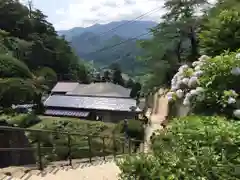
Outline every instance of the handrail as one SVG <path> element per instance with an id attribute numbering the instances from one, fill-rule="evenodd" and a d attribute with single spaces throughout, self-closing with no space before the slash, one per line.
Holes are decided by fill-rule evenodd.
<path id="1" fill-rule="evenodd" d="M 42 151 L 47 149 L 62 148 L 60 149 L 66 148 L 68 149 L 67 154 L 68 159 L 69 161 L 69 165 L 72 166 L 72 148 L 77 146 L 77 144 L 72 142 L 72 136 L 75 136 L 86 137 L 87 143 L 89 145 L 85 145 L 84 148 L 85 149 L 89 151 L 89 162 L 92 163 L 92 159 L 94 156 L 94 151 L 92 145 L 92 140 L 94 140 L 94 138 L 99 138 L 102 142 L 102 146 L 101 144 L 99 148 L 102 150 L 98 152 L 101 154 L 102 152 L 101 158 L 102 156 L 105 161 L 107 153 L 108 152 L 113 153 L 113 157 L 115 158 L 119 149 L 117 149 L 117 145 L 117 140 L 119 144 L 120 142 L 120 146 L 118 146 L 122 148 L 122 152 L 124 155 L 125 151 L 125 147 L 127 143 L 128 149 L 128 154 L 132 154 L 132 143 L 144 143 L 144 141 L 128 138 L 127 142 L 125 137 L 116 137 L 113 133 L 113 136 L 105 136 L 99 135 L 85 134 L 73 132 L 61 131 L 57 131 L 38 129 L 25 128 L 6 126 L 0 126 L 0 131 L 7 131 L 28 132 L 32 132 L 43 133 L 56 134 L 67 135 L 67 144 L 66 146 L 60 145 L 62 146 L 46 147 L 42 146 L 41 142 L 40 141 L 40 134 L 37 135 L 37 138 L 35 142 L 37 146 L 33 147 L 18 147 L 0 148 L 0 153 L 4 151 L 37 151 L 37 159 L 36 161 L 38 165 L 39 170 L 43 170 L 44 168 Z M 113 149 L 110 151 L 108 151 L 104 148 L 108 146 L 106 143 L 106 139 L 109 139 L 112 144 Z M 79 147 L 78 150 L 84 149 L 83 148 L 83 147 Z"/>

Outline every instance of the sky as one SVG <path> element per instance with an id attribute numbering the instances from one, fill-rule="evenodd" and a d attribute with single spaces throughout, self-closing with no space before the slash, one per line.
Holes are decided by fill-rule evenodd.
<path id="1" fill-rule="evenodd" d="M 48 16 L 48 20 L 52 23 L 57 30 L 65 30 L 70 29 L 74 27 L 87 27 L 97 23 L 102 24 L 108 23 L 113 21 L 126 20 L 131 20 L 154 9 L 157 9 L 144 17 L 140 20 L 145 20 L 160 21 L 160 18 L 164 11 L 163 11 L 162 7 L 164 0 L 32 0 L 34 8 L 40 9 L 44 14 Z M 27 0 L 20 0 L 21 2 L 26 3 Z"/>

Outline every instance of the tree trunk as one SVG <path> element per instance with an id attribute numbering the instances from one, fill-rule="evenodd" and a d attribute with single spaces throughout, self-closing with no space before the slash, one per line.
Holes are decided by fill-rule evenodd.
<path id="1" fill-rule="evenodd" d="M 195 31 L 194 31 L 193 27 L 190 27 L 190 32 L 189 36 L 191 44 L 191 61 L 195 61 L 198 57 L 199 56 L 198 47 L 198 43 L 196 37 Z"/>

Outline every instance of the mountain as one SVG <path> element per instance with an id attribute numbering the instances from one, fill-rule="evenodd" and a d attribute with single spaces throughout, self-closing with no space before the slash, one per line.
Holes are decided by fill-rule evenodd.
<path id="1" fill-rule="evenodd" d="M 70 42 L 70 44 L 75 51 L 78 56 L 85 60 L 89 61 L 93 61 L 95 66 L 102 68 L 105 68 L 109 66 L 114 63 L 118 63 L 122 69 L 123 72 L 131 75 L 135 75 L 142 71 L 143 71 L 145 65 L 141 62 L 137 61 L 137 57 L 144 53 L 142 49 L 137 46 L 137 41 L 143 39 L 147 39 L 151 37 L 150 34 L 141 37 L 139 35 L 149 32 L 149 29 L 157 25 L 155 22 L 149 21 L 135 21 L 134 23 L 130 21 L 121 21 L 117 22 L 110 22 L 112 23 L 102 25 L 98 24 L 86 28 L 78 27 L 65 31 L 59 31 L 58 34 L 60 35 L 64 35 L 66 39 Z M 139 36 L 137 39 L 133 39 L 129 40 L 129 38 L 137 37 L 135 36 Z M 115 29 L 111 31 L 110 29 Z"/>
<path id="2" fill-rule="evenodd" d="M 140 34 L 147 33 L 149 29 L 154 27 L 158 24 L 157 23 L 152 21 L 135 21 L 133 22 L 131 21 L 124 20 L 122 21 L 111 22 L 107 24 L 96 24 L 92 26 L 84 28 L 82 27 L 75 27 L 69 30 L 63 30 L 58 31 L 59 36 L 60 35 L 64 35 L 67 40 L 71 40 L 73 37 L 78 36 L 84 33 L 85 32 L 91 32 L 98 35 L 102 34 L 102 36 L 106 36 L 110 37 L 116 35 L 126 38 L 130 38 Z M 115 29 L 111 31 L 108 31 L 112 29 Z M 102 33 L 108 32 L 105 34 Z M 145 36 L 148 37 L 150 36 Z"/>

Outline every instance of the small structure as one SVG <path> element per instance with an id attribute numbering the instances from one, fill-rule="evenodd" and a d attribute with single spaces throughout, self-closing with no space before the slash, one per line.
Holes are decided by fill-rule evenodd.
<path id="1" fill-rule="evenodd" d="M 51 94 L 61 94 L 63 95 L 70 91 L 74 90 L 78 85 L 79 87 L 79 83 L 77 82 L 58 82 L 53 88 L 51 91 Z"/>
<path id="2" fill-rule="evenodd" d="M 100 97 L 78 96 L 56 95 L 51 95 L 44 103 L 45 109 L 46 107 L 45 115 L 58 116 L 70 116 L 79 117 L 90 120 L 96 120 L 97 116 L 98 118 L 105 122 L 117 122 L 124 119 L 134 119 L 138 113 L 142 112 L 139 108 L 133 109 L 132 107 L 136 106 L 136 100 L 132 99 L 108 97 Z"/>
<path id="3" fill-rule="evenodd" d="M 115 84 L 109 82 L 103 83 L 94 83 L 88 84 L 70 83 L 60 82 L 53 88 L 52 93 L 44 103 L 45 109 L 45 115 L 56 116 L 64 116 L 77 117 L 92 120 L 99 120 L 107 122 L 117 122 L 124 119 L 134 119 L 142 111 L 137 107 L 135 99 L 130 98 L 130 92 L 131 90 Z"/>

